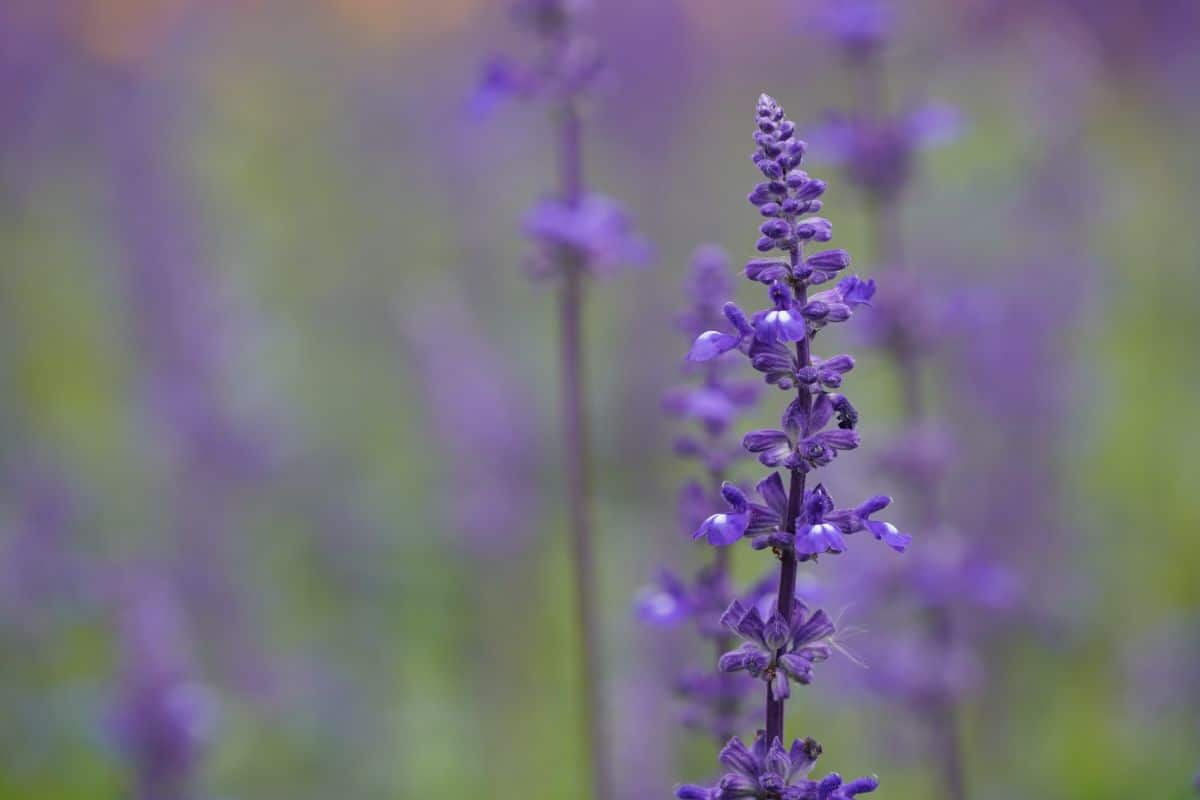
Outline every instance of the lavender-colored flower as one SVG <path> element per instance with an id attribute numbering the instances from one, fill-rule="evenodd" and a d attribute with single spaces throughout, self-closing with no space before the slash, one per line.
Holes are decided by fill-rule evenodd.
<path id="1" fill-rule="evenodd" d="M 963 127 L 961 114 L 950 105 L 939 102 L 930 102 L 922 105 L 915 105 L 904 114 L 882 118 L 863 116 L 831 115 L 823 127 L 814 132 L 814 140 L 822 146 L 822 153 L 830 163 L 842 166 L 849 181 L 881 202 L 895 202 L 912 177 L 914 156 L 920 151 L 943 144 L 955 138 Z"/>
<path id="2" fill-rule="evenodd" d="M 648 240 L 636 232 L 629 216 L 622 206 L 612 199 L 596 193 L 585 196 L 575 205 L 556 198 L 544 198 L 525 215 L 524 227 L 526 234 L 540 246 L 530 257 L 528 266 L 532 275 L 540 277 L 556 274 L 563 250 L 569 252 L 596 275 L 609 275 L 623 267 L 643 265 L 649 261 L 651 250 Z"/>
<path id="3" fill-rule="evenodd" d="M 754 162 L 764 177 L 747 198 L 767 220 L 759 226 L 758 252 L 782 254 L 777 258 L 757 258 L 745 265 L 744 276 L 767 287 L 770 306 L 749 316 L 731 302 L 721 309 L 732 330 L 708 329 L 698 336 L 688 355 L 689 361 L 706 363 L 732 352 L 743 353 L 768 384 L 797 393 L 782 415 L 781 428 L 749 431 L 741 443 L 766 466 L 787 469 L 789 485 L 775 471 L 756 486 L 763 504 L 752 503 L 740 487 L 725 481 L 719 491 L 729 510 L 707 515 L 692 535 L 722 549 L 749 534 L 756 550 L 770 549 L 781 561 L 777 594 L 768 614 L 734 600 L 721 620 L 747 643 L 720 656 L 721 672 L 747 673 L 766 682 L 765 728 L 752 751 L 734 739 L 722 753 L 722 763 L 730 770 L 715 787 L 689 785 L 678 788 L 677 797 L 687 800 L 738 798 L 844 798 L 875 790 L 878 781 L 869 777 L 846 784 L 835 774 L 815 782 L 804 777 L 815 759 L 814 743 L 796 743 L 789 752 L 782 748 L 784 705 L 794 683 L 809 684 L 814 663 L 829 657 L 835 626 L 823 610 L 810 614 L 796 596 L 798 563 L 815 561 L 821 554 L 845 552 L 843 535 L 865 530 L 902 552 L 910 540 L 892 525 L 871 518 L 891 501 L 879 495 L 853 508 L 838 510 L 822 484 L 806 489 L 807 475 L 830 464 L 838 453 L 858 447 L 858 411 L 838 389 L 855 362 L 846 354 L 824 359 L 812 357 L 812 341 L 827 325 L 847 321 L 857 306 L 870 305 L 876 286 L 853 275 L 841 278 L 834 287 L 809 295 L 809 289 L 829 281 L 851 263 L 846 251 L 831 248 L 805 257 L 806 244 L 831 240 L 833 228 L 827 218 L 810 216 L 820 210 L 827 185 L 799 168 L 807 146 L 795 137 L 795 127 L 774 99 L 762 94 L 757 104 Z M 673 611 L 680 594 L 677 590 L 662 607 Z"/>
<path id="4" fill-rule="evenodd" d="M 783 429 L 760 429 L 747 433 L 743 439 L 743 446 L 750 452 L 758 454 L 758 459 L 764 466 L 785 468 L 807 472 L 830 463 L 840 451 L 856 449 L 860 438 L 847 421 L 834 429 L 825 429 L 838 413 L 846 420 L 857 419 L 857 413 L 842 395 L 818 391 L 815 400 L 810 400 L 811 406 L 798 398 L 788 405 L 781 420 Z"/>
<path id="5" fill-rule="evenodd" d="M 125 584 L 120 609 L 120 629 L 122 649 L 121 691 L 114 719 L 114 731 L 135 775 L 138 797 L 142 800 L 174 800 L 187 797 L 199 759 L 212 736 L 216 708 L 213 693 L 192 677 L 180 611 L 161 575 L 151 572 L 134 577 Z"/>
<path id="6" fill-rule="evenodd" d="M 511 5 L 514 22 L 533 37 L 536 47 L 526 60 L 499 55 L 493 56 L 485 63 L 482 79 L 468 106 L 469 112 L 476 118 L 486 117 L 508 99 L 533 100 L 552 102 L 578 95 L 594 83 L 604 68 L 604 62 L 599 49 L 591 38 L 583 34 L 579 28 L 580 19 L 591 4 L 583 0 L 519 0 Z"/>
<path id="7" fill-rule="evenodd" d="M 807 777 L 822 752 L 821 746 L 814 739 L 795 740 L 790 748 L 785 748 L 777 737 L 767 747 L 765 735 L 761 731 L 752 746 L 748 747 L 738 738 L 731 739 L 718 756 L 722 765 L 727 771 L 715 787 L 684 785 L 675 789 L 678 800 L 733 800 L 737 798 L 757 798 L 761 800 L 843 800 L 875 791 L 879 781 L 871 775 L 847 783 L 835 772 L 817 781 Z"/>
<path id="8" fill-rule="evenodd" d="M 705 538 L 711 545 L 722 546 L 731 544 L 739 539 L 745 534 L 750 522 L 750 505 L 744 493 L 732 483 L 726 482 L 721 486 L 721 495 L 729 506 L 731 511 L 710 515 L 692 535 L 694 539 Z"/>
<path id="9" fill-rule="evenodd" d="M 811 682 L 814 663 L 826 660 L 832 651 L 830 642 L 835 632 L 834 624 L 822 609 L 807 615 L 804 603 L 795 603 L 790 621 L 775 611 L 764 621 L 757 608 L 747 608 L 735 599 L 722 618 L 723 623 L 747 642 L 742 647 L 721 655 L 718 666 L 724 672 L 746 671 L 752 676 L 771 683 L 775 697 L 784 698 L 790 696 L 789 679 L 805 685 Z"/>
<path id="10" fill-rule="evenodd" d="M 894 26 L 893 9 L 883 0 L 839 0 L 822 4 L 807 15 L 814 26 L 825 29 L 849 59 L 864 59 L 874 56 L 888 40 Z"/>

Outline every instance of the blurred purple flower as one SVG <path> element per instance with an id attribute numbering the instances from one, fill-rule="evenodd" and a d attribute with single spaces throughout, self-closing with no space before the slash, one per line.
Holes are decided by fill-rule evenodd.
<path id="1" fill-rule="evenodd" d="M 216 701 L 212 692 L 194 678 L 181 613 L 165 580 L 152 572 L 130 576 L 119 590 L 119 628 L 121 647 L 121 689 L 113 721 L 115 735 L 134 772 L 138 798 L 142 800 L 181 800 L 192 795 L 190 789 L 198 763 L 213 734 L 216 716 Z"/>
<path id="2" fill-rule="evenodd" d="M 82 602 L 90 593 L 91 576 L 87 572 L 77 537 L 79 523 L 76 490 L 61 472 L 46 465 L 35 465 L 23 469 L 7 481 L 5 534 L 0 552 L 0 593 L 14 612 L 13 620 L 24 620 L 31 629 L 40 629 L 46 613 L 66 602 Z"/>
<path id="3" fill-rule="evenodd" d="M 893 203 L 911 178 L 914 157 L 919 151 L 946 143 L 958 136 L 963 126 L 962 116 L 955 108 L 945 103 L 932 102 L 914 107 L 902 114 L 884 118 L 855 115 L 830 115 L 825 124 L 812 132 L 811 141 L 831 164 L 843 166 L 848 181 L 881 202 Z"/>
<path id="4" fill-rule="evenodd" d="M 535 45 L 526 57 L 519 59 L 507 56 L 493 55 L 485 63 L 481 80 L 467 106 L 468 114 L 477 119 L 485 118 L 510 99 L 554 102 L 577 95 L 594 83 L 604 69 L 604 61 L 593 39 L 579 31 L 580 18 L 591 5 L 583 0 L 518 0 L 510 5 L 516 24 L 532 36 Z"/>
<path id="5" fill-rule="evenodd" d="M 892 34 L 895 23 L 893 7 L 883 0 L 830 0 L 804 9 L 801 21 L 805 28 L 816 28 L 825 31 L 841 48 L 848 57 L 861 59 L 872 56 L 886 43 Z"/>
<path id="6" fill-rule="evenodd" d="M 401 320 L 404 341 L 419 373 L 434 437 L 431 444 L 442 456 L 447 475 L 443 505 L 461 547 L 484 555 L 519 551 L 537 533 L 541 491 L 542 455 L 538 449 L 536 401 L 509 367 L 513 363 L 473 321 L 478 317 L 455 298 L 442 295 L 428 298 L 412 315 Z M 465 392 L 463 367 L 470 363 L 470 390 Z"/>
<path id="7" fill-rule="evenodd" d="M 236 414 L 233 371 L 242 333 L 215 271 L 203 258 L 199 207 L 180 164 L 170 95 L 147 75 L 133 69 L 112 74 L 103 141 L 111 173 L 113 229 L 122 253 L 119 264 L 132 339 L 141 360 L 141 386 L 149 414 L 147 449 L 165 462 L 170 490 L 163 499 L 169 509 L 178 550 L 182 600 L 202 636 L 219 643 L 218 656 L 225 668 L 248 692 L 261 693 L 270 681 L 261 648 L 247 628 L 248 605 L 231 578 L 237 539 L 231 536 L 230 517 L 237 493 L 275 467 L 274 433 L 263 419 Z"/>
<path id="8" fill-rule="evenodd" d="M 616 201 L 602 195 L 590 194 L 571 204 L 555 198 L 543 199 L 529 211 L 524 222 L 525 234 L 540 245 L 530 257 L 529 270 L 535 277 L 556 275 L 562 251 L 567 250 L 576 255 L 596 275 L 611 275 L 623 267 L 644 265 L 649 261 L 652 251 L 648 240 L 637 233 L 628 214 Z"/>

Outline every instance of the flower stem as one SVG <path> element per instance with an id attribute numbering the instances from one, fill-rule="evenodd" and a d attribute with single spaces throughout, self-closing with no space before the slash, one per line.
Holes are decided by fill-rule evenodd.
<path id="1" fill-rule="evenodd" d="M 780 557 L 781 563 L 780 580 L 777 598 L 777 609 L 784 619 L 790 621 L 793 613 L 798 562 L 794 546 L 782 550 Z M 787 511 L 783 530 L 794 532 L 801 511 L 807 474 L 800 470 L 791 469 Z M 772 686 L 768 681 L 766 704 L 766 739 L 769 744 L 776 738 L 783 740 L 785 701 L 774 697 Z M 806 332 L 805 337 L 796 344 L 797 361 L 802 368 L 811 364 L 810 332 Z M 807 286 L 801 282 L 793 285 L 798 306 L 802 307 L 807 302 Z M 801 383 L 798 388 L 798 398 L 806 409 L 811 405 L 811 391 Z M 800 262 L 802 251 L 799 247 L 790 253 L 790 263 L 793 270 Z"/>
<path id="2" fill-rule="evenodd" d="M 591 533 L 590 447 L 585 399 L 582 321 L 584 306 L 584 265 L 577 254 L 564 249 L 561 257 L 562 283 L 560 298 L 560 326 L 564 457 L 576 620 L 580 641 L 583 724 L 593 800 L 610 800 L 613 796 L 609 777 L 610 757 L 602 716 L 600 627 L 596 607 L 596 575 Z M 582 161 L 579 111 L 572 100 L 566 100 L 560 111 L 559 189 L 565 204 L 578 207 L 582 198 Z"/>

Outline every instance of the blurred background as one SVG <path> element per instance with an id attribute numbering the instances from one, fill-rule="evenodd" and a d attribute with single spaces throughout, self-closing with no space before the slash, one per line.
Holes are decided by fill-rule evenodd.
<path id="1" fill-rule="evenodd" d="M 498 0 L 8 0 L 0 15 L 0 798 L 114 798 L 186 774 L 197 798 L 572 797 L 583 765 L 557 421 L 555 293 L 523 270 L 522 214 L 553 185 L 552 127 L 538 107 L 509 103 L 482 121 L 466 113 L 488 55 L 528 48 Z M 921 154 L 904 201 L 905 259 L 923 280 L 918 293 L 954 310 L 937 329 L 929 393 L 954 444 L 946 523 L 986 547 L 1018 597 L 974 633 L 959 700 L 973 798 L 1188 798 L 1200 760 L 1200 525 L 1197 336 L 1200 169 L 1200 6 L 1183 0 L 916 0 L 898 5 L 886 58 L 889 93 L 896 108 L 933 99 L 957 109 L 957 134 Z M 849 103 L 847 69 L 804 0 L 596 0 L 589 21 L 610 67 L 585 116 L 586 180 L 625 203 L 656 251 L 646 268 L 592 284 L 587 306 L 589 394 L 594 423 L 606 697 L 622 797 L 657 797 L 714 772 L 713 744 L 675 725 L 671 675 L 686 659 L 711 657 L 688 632 L 643 629 L 633 599 L 661 563 L 685 569 L 707 556 L 676 520 L 675 492 L 692 468 L 671 453 L 678 427 L 659 407 L 690 341 L 675 328 L 692 251 L 705 241 L 750 258 L 758 220 L 744 197 L 758 178 L 750 161 L 753 103 L 762 90 L 777 96 L 805 134 Z M 902 701 L 873 687 L 862 666 L 836 656 L 790 706 L 789 730 L 822 740 L 828 769 L 881 775 L 887 797 L 931 797 L 935 773 Z M 901 414 L 894 374 L 850 332 L 843 345 L 860 356 L 848 384 L 863 417 L 863 449 L 838 461 L 833 484 L 889 492 L 865 467 Z M 864 205 L 813 135 L 809 169 L 830 181 L 825 211 L 859 270 L 888 291 L 887 266 L 871 250 Z M 864 641 L 897 633 L 891 617 L 845 589 L 857 565 L 895 555 L 864 546 L 816 577 L 844 587 L 826 596 Z M 752 581 L 763 557 L 740 547 L 737 574 Z M 774 394 L 760 408 L 767 425 L 782 405 Z"/>

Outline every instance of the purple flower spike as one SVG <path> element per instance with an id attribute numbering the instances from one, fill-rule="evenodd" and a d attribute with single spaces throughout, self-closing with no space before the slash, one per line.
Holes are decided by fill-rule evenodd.
<path id="1" fill-rule="evenodd" d="M 901 550 L 909 539 L 890 525 L 869 518 L 886 504 L 876 497 L 856 509 L 838 511 L 821 483 L 806 489 L 810 474 L 831 464 L 840 453 L 859 447 L 858 411 L 840 390 L 856 362 L 847 354 L 823 358 L 813 355 L 814 336 L 824 327 L 851 319 L 855 307 L 871 303 L 876 283 L 847 275 L 832 288 L 811 294 L 809 289 L 832 280 L 851 264 L 850 254 L 836 247 L 805 255 L 805 247 L 832 239 L 833 226 L 826 218 L 810 216 L 818 211 L 829 186 L 800 167 L 807 148 L 775 99 L 763 94 L 756 105 L 753 161 L 763 178 L 747 196 L 760 218 L 756 249 L 768 256 L 747 261 L 743 271 L 747 279 L 768 287 L 769 306 L 746 317 L 735 307 L 725 307 L 733 333 L 710 328 L 695 342 L 689 358 L 722 365 L 715 357 L 734 350 L 745 355 L 767 383 L 794 394 L 781 416 L 780 427 L 751 430 L 743 435 L 742 446 L 765 466 L 787 471 L 772 472 L 758 483 L 756 503 L 727 481 L 720 490 L 729 511 L 707 516 L 692 536 L 723 546 L 746 536 L 755 551 L 769 551 L 780 563 L 774 596 L 761 596 L 754 604 L 732 599 L 719 622 L 743 640 L 742 645 L 720 654 L 716 663 L 723 677 L 748 676 L 766 689 L 765 728 L 749 748 L 735 737 L 721 750 L 720 762 L 727 771 L 712 788 L 688 784 L 675 791 L 682 800 L 771 800 L 845 800 L 876 788 L 875 778 L 862 778 L 847 784 L 836 773 L 818 781 L 807 777 L 821 750 L 810 738 L 783 747 L 784 707 L 796 687 L 812 684 L 815 668 L 836 650 L 834 623 L 822 609 L 811 613 L 796 595 L 799 565 L 815 563 L 819 556 L 846 552 L 844 534 L 863 529 Z M 675 609 L 672 597 L 664 600 L 663 609 Z M 689 451 L 700 451 L 700 445 L 689 441 Z M 681 398 L 675 408 L 688 408 Z"/>

